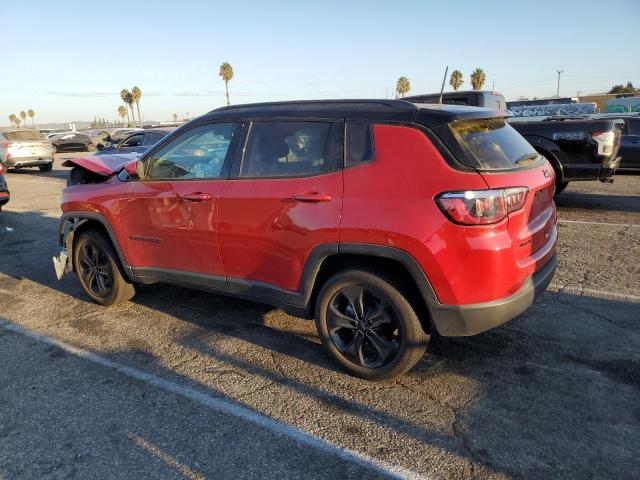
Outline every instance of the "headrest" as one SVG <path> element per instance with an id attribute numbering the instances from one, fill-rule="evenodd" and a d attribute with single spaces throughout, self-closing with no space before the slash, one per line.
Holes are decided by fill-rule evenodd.
<path id="1" fill-rule="evenodd" d="M 262 158 L 268 158 L 272 159 L 285 157 L 289 152 L 289 148 L 285 141 L 282 137 L 276 136 L 270 136 L 268 137 L 263 137 L 260 142 L 260 151 Z"/>

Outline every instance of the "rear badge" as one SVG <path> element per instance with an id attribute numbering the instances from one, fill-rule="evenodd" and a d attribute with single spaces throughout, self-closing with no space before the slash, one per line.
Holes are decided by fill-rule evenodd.
<path id="1" fill-rule="evenodd" d="M 549 178 L 551 175 L 550 171 L 547 169 L 543 169 L 543 172 L 544 178 Z"/>

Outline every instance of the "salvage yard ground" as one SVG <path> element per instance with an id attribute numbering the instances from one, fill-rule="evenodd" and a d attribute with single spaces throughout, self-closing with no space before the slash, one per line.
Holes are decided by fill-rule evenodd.
<path id="1" fill-rule="evenodd" d="M 572 184 L 557 200 L 560 230 L 558 271 L 550 289 L 531 310 L 504 326 L 476 337 L 453 339 L 432 338 L 429 352 L 410 374 L 389 382 L 371 383 L 344 375 L 327 360 L 312 324 L 263 305 L 165 285 L 143 287 L 131 303 L 108 309 L 87 301 L 73 275 L 56 282 L 50 258 L 58 251 L 56 234 L 59 203 L 68 170 L 58 166 L 52 172 L 24 171 L 6 175 L 13 199 L 0 215 L 0 478 L 361 478 L 632 478 L 640 471 L 640 202 L 640 176 L 618 175 L 613 185 L 590 182 Z"/>

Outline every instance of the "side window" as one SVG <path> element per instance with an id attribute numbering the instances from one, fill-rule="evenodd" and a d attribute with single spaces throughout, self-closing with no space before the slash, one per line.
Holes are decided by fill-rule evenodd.
<path id="1" fill-rule="evenodd" d="M 237 124 L 231 123 L 220 123 L 200 126 L 187 131 L 179 136 L 146 159 L 147 163 L 145 179 L 186 179 L 219 178 L 229 151 L 229 147 L 234 136 L 238 131 Z"/>
<path id="2" fill-rule="evenodd" d="M 374 159 L 374 151 L 373 132 L 372 125 L 368 123 L 361 123 L 349 122 L 347 125 L 347 140 L 346 144 L 347 152 L 345 166 L 357 165 L 364 162 L 368 162 Z"/>
<path id="3" fill-rule="evenodd" d="M 286 121 L 275 122 L 253 122 L 251 126 L 245 154 L 240 171 L 240 177 L 272 177 L 309 176 L 331 171 L 341 166 L 343 155 L 343 123 Z"/>
<path id="4" fill-rule="evenodd" d="M 145 133 L 143 145 L 148 146 L 153 145 L 158 142 L 162 137 L 163 139 L 163 135 L 159 133 L 149 132 L 151 133 Z"/>
<path id="5" fill-rule="evenodd" d="M 122 146 L 125 147 L 137 147 L 141 145 L 142 145 L 143 139 L 143 134 L 137 134 L 130 137 L 123 142 Z"/>

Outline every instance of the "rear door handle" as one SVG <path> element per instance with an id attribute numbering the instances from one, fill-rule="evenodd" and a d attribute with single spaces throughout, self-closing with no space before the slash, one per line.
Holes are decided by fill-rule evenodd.
<path id="1" fill-rule="evenodd" d="M 330 195 L 321 193 L 312 193 L 308 194 L 302 194 L 294 195 L 293 199 L 297 202 L 304 203 L 313 203 L 326 202 L 331 201 L 332 197 Z"/>
<path id="2" fill-rule="evenodd" d="M 186 194 L 181 196 L 184 200 L 191 201 L 195 202 L 210 201 L 212 198 L 211 194 L 207 193 L 197 192 L 193 192 L 195 193 Z"/>

